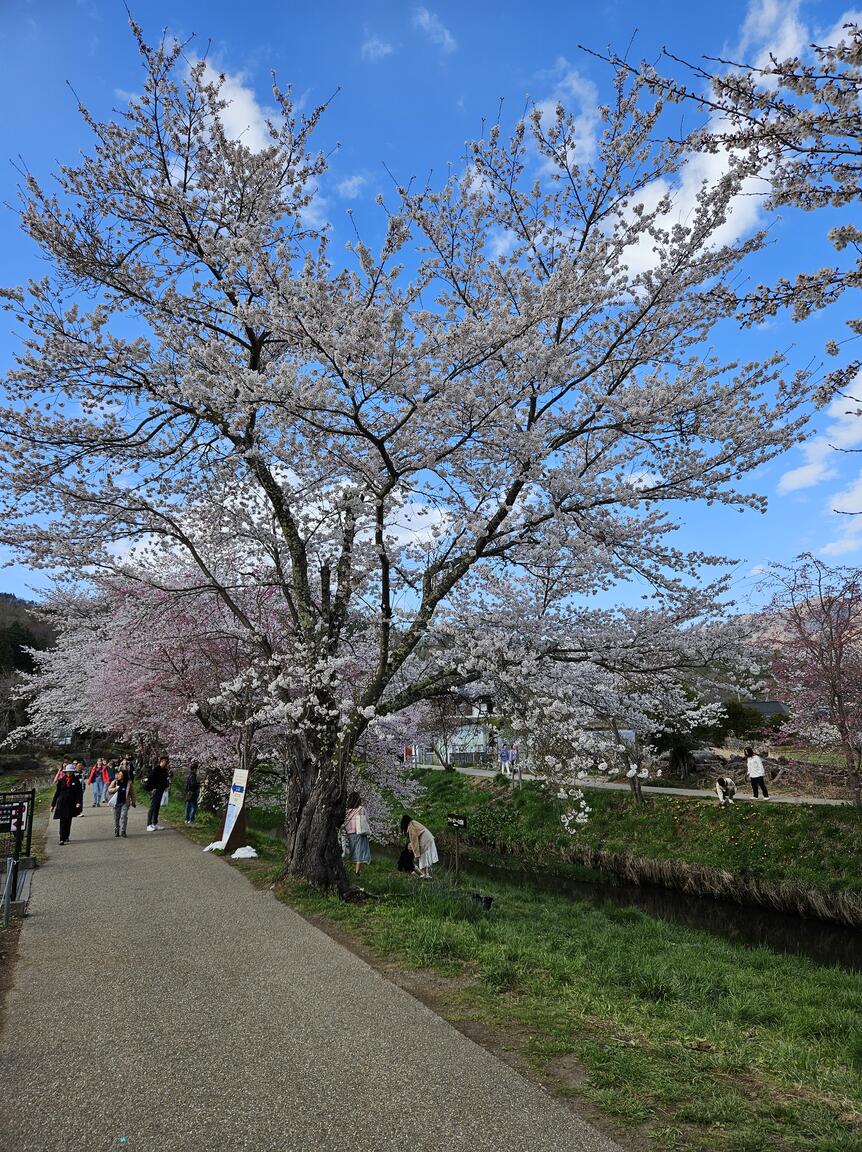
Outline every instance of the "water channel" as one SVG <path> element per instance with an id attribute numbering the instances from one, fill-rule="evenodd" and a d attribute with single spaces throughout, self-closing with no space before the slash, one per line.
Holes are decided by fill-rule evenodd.
<path id="1" fill-rule="evenodd" d="M 575 879 L 561 871 L 531 869 L 520 862 L 477 860 L 473 852 L 461 862 L 466 877 L 485 878 L 516 886 L 528 885 L 536 890 L 566 896 L 576 901 L 636 908 L 651 916 L 715 934 L 746 947 L 766 947 L 775 952 L 804 956 L 820 965 L 841 967 L 851 971 L 862 971 L 862 931 L 837 924 L 711 898 L 692 896 L 665 888 Z M 441 862 L 448 867 L 452 862 L 441 852 Z"/>

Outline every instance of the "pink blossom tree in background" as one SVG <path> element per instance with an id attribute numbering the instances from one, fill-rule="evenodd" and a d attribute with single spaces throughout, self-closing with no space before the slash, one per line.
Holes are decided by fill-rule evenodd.
<path id="1" fill-rule="evenodd" d="M 767 612 L 769 623 L 767 644 L 774 652 L 771 669 L 776 694 L 790 709 L 789 729 L 814 745 L 839 752 L 844 761 L 855 803 L 862 803 L 862 573 L 859 569 L 829 566 L 807 553 L 791 566 L 773 565 L 768 581 L 773 593 Z"/>
<path id="2" fill-rule="evenodd" d="M 345 883 L 336 836 L 359 749 L 384 746 L 398 715 L 461 685 L 487 680 L 532 685 L 518 716 L 523 729 L 537 734 L 552 721 L 580 744 L 589 702 L 577 699 L 574 683 L 617 685 L 602 707 L 628 693 L 636 714 L 641 683 L 657 695 L 674 691 L 681 671 L 650 646 L 607 643 L 608 614 L 589 617 L 591 599 L 623 581 L 637 580 L 679 627 L 704 617 L 721 585 L 692 592 L 718 557 L 674 544 L 675 514 L 690 500 L 762 507 L 737 481 L 799 439 L 814 386 L 804 374 L 790 377 L 782 361 L 728 363 L 709 346 L 714 328 L 737 314 L 739 268 L 764 238 L 727 242 L 725 224 L 757 157 L 738 151 L 682 218 L 669 191 L 690 144 L 662 139 L 663 101 L 621 70 L 595 140 L 583 141 L 565 108 L 518 123 L 508 141 L 497 127 L 471 147 L 468 168 L 438 188 L 396 188 L 379 245 L 357 239 L 344 267 L 307 213 L 325 163 L 310 145 L 324 110 L 302 116 L 278 87 L 267 144 L 258 151 L 225 133 L 221 84 L 174 42 L 151 48 L 134 25 L 144 67 L 140 94 L 110 123 L 85 115 L 95 142 L 80 164 L 59 170 L 56 193 L 27 177 L 21 223 L 47 261 L 46 277 L 4 297 L 24 329 L 21 356 L 6 380 L 2 413 L 5 534 L 32 564 L 65 573 L 134 582 L 174 598 L 195 590 L 209 597 L 242 640 L 245 682 L 254 682 L 254 723 L 282 730 L 292 794 L 287 870 L 321 886 Z M 256 612 L 261 595 L 278 608 Z"/>

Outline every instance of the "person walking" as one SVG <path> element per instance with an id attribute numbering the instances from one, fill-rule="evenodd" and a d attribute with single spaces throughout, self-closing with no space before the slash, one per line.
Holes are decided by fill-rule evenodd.
<path id="1" fill-rule="evenodd" d="M 100 807 L 107 788 L 110 782 L 110 777 L 104 760 L 100 757 L 92 768 L 88 776 L 87 781 L 91 786 L 92 790 L 92 807 Z"/>
<path id="2" fill-rule="evenodd" d="M 124 769 L 119 768 L 114 778 L 108 786 L 108 792 L 111 797 L 115 797 L 114 809 L 115 837 L 126 837 L 129 807 L 136 807 L 136 803 L 133 784 Z"/>
<path id="3" fill-rule="evenodd" d="M 192 763 L 185 781 L 184 793 L 185 809 L 185 824 L 189 825 L 195 822 L 198 809 L 198 802 L 200 791 L 200 782 L 197 775 L 197 765 Z"/>
<path id="4" fill-rule="evenodd" d="M 371 862 L 371 854 L 369 840 L 370 827 L 366 810 L 362 805 L 360 794 L 354 790 L 348 795 L 344 827 L 347 838 L 348 858 L 354 865 L 355 875 L 359 875 L 362 864 Z"/>
<path id="5" fill-rule="evenodd" d="M 752 747 L 746 747 L 745 752 L 747 759 L 747 776 L 750 781 L 754 798 L 758 797 L 758 788 L 762 791 L 763 798 L 769 799 L 769 794 L 766 783 L 765 769 L 760 755 L 756 755 Z"/>
<path id="6" fill-rule="evenodd" d="M 734 799 L 736 792 L 736 785 L 733 779 L 729 777 L 719 777 L 716 782 L 715 791 L 720 801 L 720 806 L 725 807 L 734 804 Z"/>
<path id="7" fill-rule="evenodd" d="M 163 793 L 168 790 L 170 781 L 169 772 L 169 760 L 167 756 L 161 756 L 156 766 L 153 767 L 147 780 L 145 786 L 151 794 L 151 798 L 148 813 L 148 819 L 147 832 L 161 830 L 163 826 L 159 822 L 159 817 Z"/>
<path id="8" fill-rule="evenodd" d="M 67 770 L 67 766 L 73 764 L 69 757 L 64 755 L 62 760 L 61 766 L 56 773 L 53 779 L 54 785 L 58 784 Z"/>
<path id="9" fill-rule="evenodd" d="M 87 769 L 84 761 L 76 759 L 73 763 L 73 770 L 77 777 L 81 788 L 81 802 L 82 808 L 79 815 L 83 817 L 84 813 L 83 808 L 85 799 L 87 782 Z"/>
<path id="10" fill-rule="evenodd" d="M 65 845 L 69 842 L 72 820 L 81 812 L 83 805 L 83 795 L 80 778 L 76 774 L 72 765 L 68 765 L 61 780 L 57 784 L 54 796 L 50 805 L 54 820 L 59 821 L 59 845 Z"/>
<path id="11" fill-rule="evenodd" d="M 414 858 L 418 875 L 422 878 L 430 878 L 431 868 L 439 859 L 436 847 L 436 842 L 433 835 L 427 827 L 406 814 L 402 818 L 400 827 L 402 834 L 407 836 L 408 844 Z"/>

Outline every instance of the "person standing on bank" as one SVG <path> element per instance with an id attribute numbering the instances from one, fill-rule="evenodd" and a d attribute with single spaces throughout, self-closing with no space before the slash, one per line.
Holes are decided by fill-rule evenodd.
<path id="1" fill-rule="evenodd" d="M 344 827 L 348 843 L 348 858 L 354 865 L 355 873 L 358 877 L 362 864 L 371 862 L 371 854 L 369 842 L 370 827 L 366 811 L 361 802 L 361 798 L 359 792 L 353 791 L 348 795 Z"/>
<path id="2" fill-rule="evenodd" d="M 761 789 L 763 797 L 768 799 L 769 795 L 766 783 L 765 769 L 760 755 L 756 755 L 752 747 L 746 747 L 745 752 L 747 759 L 747 775 L 750 781 L 754 798 L 758 797 L 758 788 Z"/>
<path id="3" fill-rule="evenodd" d="M 200 790 L 200 782 L 197 775 L 197 765 L 192 763 L 185 782 L 184 794 L 185 808 L 185 824 L 189 825 L 195 822 L 198 809 L 198 802 Z"/>
<path id="4" fill-rule="evenodd" d="M 147 789 L 152 794 L 148 812 L 148 819 L 147 832 L 161 830 L 163 826 L 159 822 L 159 817 L 163 793 L 169 788 L 169 760 L 167 756 L 162 756 L 155 767 L 151 771 L 146 784 Z"/>
<path id="5" fill-rule="evenodd" d="M 423 825 L 405 813 L 401 821 L 401 833 L 407 836 L 409 847 L 416 862 L 416 868 L 418 875 L 422 878 L 430 878 L 431 868 L 439 859 L 433 834 Z"/>
<path id="6" fill-rule="evenodd" d="M 116 797 L 114 810 L 115 836 L 126 838 L 129 806 L 136 807 L 133 785 L 126 772 L 123 768 L 119 768 L 108 787 L 108 794 Z"/>
<path id="7" fill-rule="evenodd" d="M 73 767 L 69 765 L 57 785 L 54 796 L 51 802 L 52 818 L 59 821 L 59 845 L 65 845 L 69 842 L 72 819 L 81 813 L 83 805 L 83 792 L 80 779 L 74 771 Z"/>

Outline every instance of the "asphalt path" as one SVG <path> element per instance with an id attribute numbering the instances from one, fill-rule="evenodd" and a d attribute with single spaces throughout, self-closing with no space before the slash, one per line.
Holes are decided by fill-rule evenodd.
<path id="1" fill-rule="evenodd" d="M 255 890 L 238 870 L 200 850 L 176 830 L 146 834 L 142 807 L 130 818 L 128 839 L 115 839 L 111 809 L 90 810 L 74 822 L 70 845 L 60 848 L 51 825 L 48 862 L 36 874 L 0 1044 L 0 1149 L 4 1152 L 103 1152 L 124 1147 L 131 1152 L 456 1152 L 619 1152 L 618 1148 L 535 1085 L 492 1056 L 267 893 Z"/>
<path id="2" fill-rule="evenodd" d="M 780 782 L 767 781 L 767 785 L 770 790 L 770 796 L 765 801 L 761 796 L 755 800 L 745 784 L 739 786 L 734 801 L 804 805 L 840 806 L 851 802 L 845 800 L 801 795 L 781 794 L 774 790 L 780 786 Z M 653 785 L 642 785 L 642 791 L 646 793 L 707 799 L 718 803 L 716 794 L 713 790 Z M 629 784 L 592 777 L 576 781 L 578 787 L 631 792 Z M 462 774 L 485 778 L 492 778 L 498 774 L 497 768 L 492 770 L 458 766 L 455 770 Z M 531 774 L 524 772 L 522 778 L 525 782 L 536 778 Z M 431 768 L 437 771 L 443 771 L 442 767 L 435 765 L 422 765 L 423 768 Z"/>

